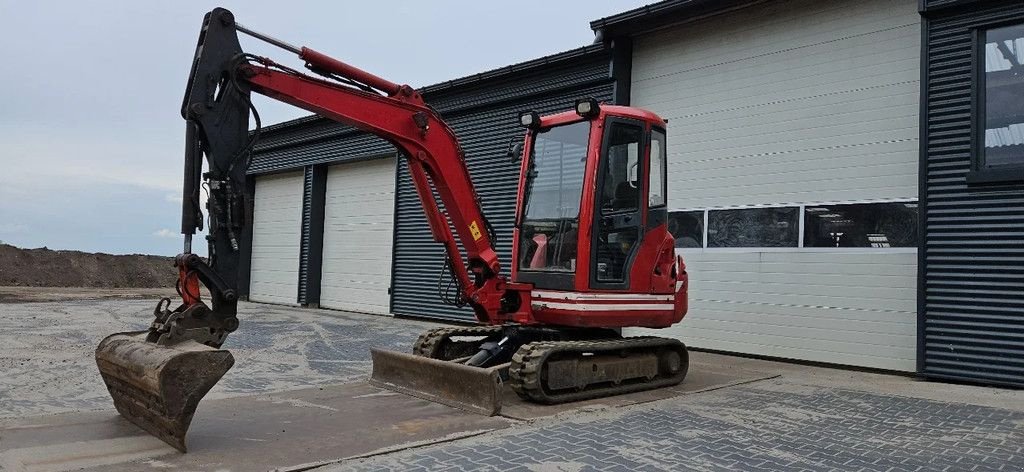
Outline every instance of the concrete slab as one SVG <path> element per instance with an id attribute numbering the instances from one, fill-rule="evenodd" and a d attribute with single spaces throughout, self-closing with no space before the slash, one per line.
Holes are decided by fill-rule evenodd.
<path id="1" fill-rule="evenodd" d="M 74 470 L 132 471 L 173 468 L 177 470 L 301 470 L 366 455 L 455 440 L 502 429 L 523 420 L 536 420 L 553 416 L 568 416 L 601 410 L 608 410 L 743 384 L 775 376 L 769 373 L 741 369 L 717 370 L 715 364 L 694 363 L 685 382 L 675 387 L 568 404 L 548 406 L 524 402 L 506 387 L 503 416 L 489 417 L 472 414 L 358 382 L 252 396 L 209 400 L 201 404 L 188 437 L 189 454 L 181 454 L 142 432 L 112 411 L 66 414 L 0 421 L 0 469 L 11 472 L 48 472 Z"/>
<path id="2" fill-rule="evenodd" d="M 512 422 L 506 418 L 475 415 L 403 395 L 379 390 L 361 381 L 335 386 L 209 401 L 200 406 L 188 438 L 189 454 L 183 454 L 142 432 L 112 411 L 63 414 L 41 417 L 0 421 L 0 468 L 9 472 L 44 472 L 76 470 L 131 471 L 172 468 L 179 470 L 287 470 L 306 465 L 331 462 L 405 444 L 421 444 L 456 439 L 507 427 Z"/>

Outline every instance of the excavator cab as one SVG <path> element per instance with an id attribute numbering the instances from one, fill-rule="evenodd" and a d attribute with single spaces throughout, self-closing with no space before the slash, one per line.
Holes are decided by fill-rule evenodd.
<path id="1" fill-rule="evenodd" d="M 684 312 L 671 303 L 649 303 L 651 310 L 611 311 L 579 300 L 603 298 L 625 300 L 640 297 L 645 301 L 674 302 L 677 284 L 684 281 L 685 274 L 680 272 L 674 252 L 674 240 L 667 229 L 665 120 L 650 112 L 634 108 L 599 104 L 594 99 L 577 100 L 574 111 L 541 117 L 531 111 L 520 114 L 520 123 L 527 128 L 519 187 L 519 208 L 517 214 L 512 281 L 533 286 L 534 317 L 545 323 L 610 327 L 638 326 L 663 327 L 678 321 Z"/>

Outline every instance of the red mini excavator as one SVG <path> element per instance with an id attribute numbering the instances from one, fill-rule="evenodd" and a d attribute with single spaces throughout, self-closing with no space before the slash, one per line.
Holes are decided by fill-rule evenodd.
<path id="1" fill-rule="evenodd" d="M 483 414 L 497 414 L 501 406 L 500 388 L 506 383 L 526 401 L 559 403 L 679 384 L 687 373 L 688 351 L 678 340 L 653 337 L 622 338 L 619 327 L 665 328 L 681 320 L 687 309 L 687 275 L 667 228 L 665 122 L 653 113 L 634 108 L 601 104 L 592 99 L 577 100 L 573 110 L 543 117 L 529 110 L 517 116 L 526 138 L 508 153 L 521 161 L 512 261 L 503 267 L 494 248 L 495 235 L 483 212 L 455 133 L 413 88 L 387 81 L 313 50 L 296 47 L 241 26 L 229 11 L 217 8 L 205 16 L 181 112 L 187 123 L 182 224 L 185 249 L 176 259 L 181 304 L 172 310 L 169 298 L 159 301 L 149 330 L 111 335 L 96 350 L 97 365 L 121 415 L 184 452 L 186 433 L 199 401 L 233 365 L 233 356 L 220 346 L 239 325 L 236 312 L 241 233 L 251 216 L 251 196 L 246 192 L 245 175 L 261 123 L 249 97 L 253 91 L 382 137 L 394 144 L 405 158 L 433 236 L 447 250 L 446 268 L 456 295 L 440 298 L 472 308 L 481 326 L 440 328 L 422 334 L 409 354 L 374 350 L 371 383 Z M 299 55 L 308 74 L 242 51 L 238 31 Z M 204 225 L 198 192 L 208 188 L 208 260 L 191 253 L 192 235 Z M 210 305 L 200 299 L 200 283 L 210 291 Z M 257 126 L 249 132 L 250 116 Z"/>

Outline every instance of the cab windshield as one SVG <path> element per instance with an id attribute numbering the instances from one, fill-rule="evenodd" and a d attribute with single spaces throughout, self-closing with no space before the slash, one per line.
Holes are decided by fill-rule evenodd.
<path id="1" fill-rule="evenodd" d="M 591 121 L 582 121 L 536 131 L 526 179 L 520 234 L 519 270 L 570 272 L 575 271 L 580 207 Z"/>

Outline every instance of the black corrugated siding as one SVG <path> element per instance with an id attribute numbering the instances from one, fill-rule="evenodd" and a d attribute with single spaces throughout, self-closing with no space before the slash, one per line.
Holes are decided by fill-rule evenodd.
<path id="1" fill-rule="evenodd" d="M 945 8 L 951 8 L 963 6 L 977 2 L 984 1 L 986 0 L 919 0 L 919 8 L 923 11 L 936 11 Z"/>
<path id="2" fill-rule="evenodd" d="M 308 268 L 310 264 L 311 233 L 310 229 L 312 217 L 313 175 L 313 166 L 305 166 L 304 170 L 302 211 L 300 245 L 299 264 L 299 278 L 298 285 L 297 302 L 301 304 L 308 304 Z"/>
<path id="3" fill-rule="evenodd" d="M 1016 19 L 1024 21 L 1024 1 L 975 3 L 969 8 L 950 10 L 928 17 L 926 33 L 925 90 L 926 143 L 923 166 L 922 212 L 925 237 L 921 262 L 923 280 L 919 369 L 923 375 L 938 378 L 1018 386 L 1024 386 L 1024 186 L 968 186 L 965 176 L 971 168 L 972 84 L 972 28 Z"/>

